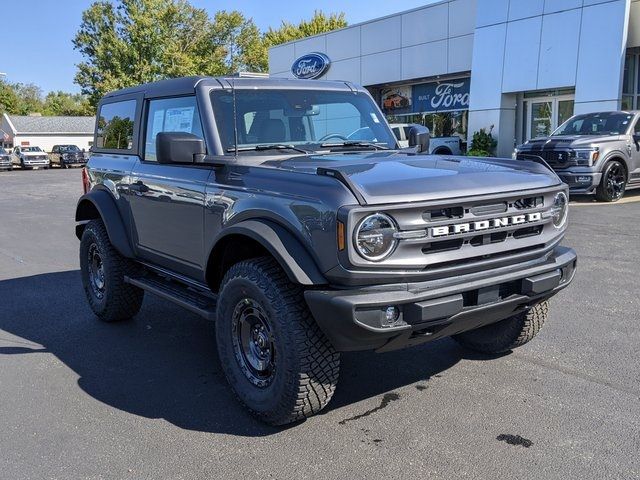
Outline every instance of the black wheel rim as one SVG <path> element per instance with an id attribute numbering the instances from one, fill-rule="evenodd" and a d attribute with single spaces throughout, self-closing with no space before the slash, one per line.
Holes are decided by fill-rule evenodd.
<path id="1" fill-rule="evenodd" d="M 97 245 L 94 243 L 90 245 L 88 252 L 88 267 L 89 283 L 94 295 L 99 299 L 103 299 L 105 292 L 105 276 L 103 260 L 99 249 Z"/>
<path id="2" fill-rule="evenodd" d="M 237 303 L 232 315 L 232 335 L 234 354 L 242 371 L 248 380 L 257 387 L 264 388 L 271 384 L 275 374 L 275 357 L 276 353 L 273 332 L 269 325 L 266 312 L 260 304 L 251 298 L 244 298 Z"/>
<path id="3" fill-rule="evenodd" d="M 621 165 L 615 162 L 608 170 L 606 176 L 606 191 L 608 196 L 612 199 L 619 199 L 623 195 L 625 188 L 625 174 L 623 169 Z"/>

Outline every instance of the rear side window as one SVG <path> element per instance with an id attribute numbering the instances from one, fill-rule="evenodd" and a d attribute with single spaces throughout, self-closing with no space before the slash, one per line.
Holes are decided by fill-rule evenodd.
<path id="1" fill-rule="evenodd" d="M 102 104 L 98 118 L 96 145 L 99 148 L 114 150 L 131 150 L 133 146 L 134 122 L 136 110 L 136 100 L 128 100 L 126 101 Z"/>
<path id="2" fill-rule="evenodd" d="M 147 116 L 144 161 L 156 161 L 156 138 L 158 133 L 163 132 L 183 132 L 193 134 L 203 139 L 203 132 L 195 96 L 187 97 L 165 98 L 150 101 Z"/>

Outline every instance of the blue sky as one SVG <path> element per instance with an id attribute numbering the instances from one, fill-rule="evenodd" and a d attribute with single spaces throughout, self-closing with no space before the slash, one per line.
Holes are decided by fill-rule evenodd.
<path id="1" fill-rule="evenodd" d="M 79 91 L 79 87 L 73 83 L 76 65 L 82 59 L 73 49 L 71 41 L 80 23 L 82 12 L 91 4 L 92 0 L 17 0 L 7 2 L 3 8 L 3 17 L 20 20 L 5 22 L 0 27 L 0 35 L 5 38 L 4 44 L 7 48 L 0 60 L 0 71 L 7 74 L 6 79 L 11 82 L 34 83 L 40 86 L 45 93 L 52 90 Z M 279 25 L 283 19 L 294 23 L 311 16 L 316 8 L 328 13 L 344 11 L 350 24 L 356 23 L 434 2 L 434 0 L 404 0 L 400 2 L 385 0 L 321 0 L 311 1 L 289 0 L 237 0 L 233 3 L 208 0 L 190 0 L 193 5 L 208 10 L 211 15 L 221 9 L 238 9 L 250 18 L 262 29 Z"/>

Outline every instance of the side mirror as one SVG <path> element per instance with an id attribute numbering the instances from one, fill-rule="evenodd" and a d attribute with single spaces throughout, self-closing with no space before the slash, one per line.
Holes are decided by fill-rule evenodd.
<path id="1" fill-rule="evenodd" d="M 192 164 L 198 159 L 203 158 L 206 154 L 206 150 L 204 140 L 194 134 L 183 132 L 159 132 L 156 137 L 156 154 L 157 162 L 161 164 L 181 163 L 188 164 Z"/>
<path id="2" fill-rule="evenodd" d="M 417 152 L 429 152 L 430 134 L 429 129 L 421 125 L 413 125 L 409 131 L 409 139 L 408 139 L 410 147 L 417 147 Z"/>

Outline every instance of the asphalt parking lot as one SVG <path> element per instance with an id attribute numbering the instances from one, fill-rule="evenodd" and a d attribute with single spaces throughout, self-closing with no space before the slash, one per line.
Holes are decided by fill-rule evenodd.
<path id="1" fill-rule="evenodd" d="M 73 213 L 81 188 L 80 170 L 0 172 L 0 479 L 205 478 L 404 478 L 625 479 L 640 478 L 640 221 L 640 193 L 631 193 L 622 204 L 602 205 L 583 199 L 573 202 L 566 244 L 578 250 L 580 268 L 573 285 L 553 299 L 549 322 L 533 342 L 508 355 L 492 358 L 470 354 L 448 339 L 389 354 L 357 353 L 343 355 L 340 384 L 332 403 L 322 414 L 289 428 L 277 429 L 259 424 L 236 403 L 227 387 L 215 351 L 212 325 L 171 304 L 147 295 L 141 314 L 132 322 L 114 325 L 100 324 L 88 309 L 80 284 Z"/>

